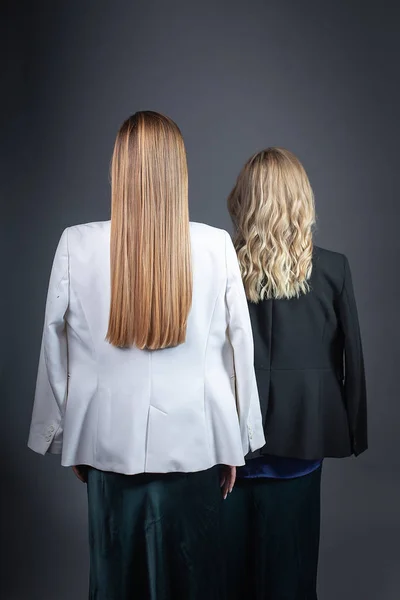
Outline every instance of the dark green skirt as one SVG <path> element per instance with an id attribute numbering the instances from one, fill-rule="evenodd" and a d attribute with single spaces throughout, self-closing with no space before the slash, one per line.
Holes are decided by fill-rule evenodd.
<path id="1" fill-rule="evenodd" d="M 130 476 L 89 469 L 88 478 L 89 531 L 90 553 L 90 600 L 224 600 L 225 583 L 223 574 L 221 513 L 223 501 L 219 484 L 218 467 L 200 473 L 155 475 L 147 474 Z"/>
<path id="2" fill-rule="evenodd" d="M 321 467 L 310 474 L 293 479 L 271 479 L 267 478 L 238 480 L 231 495 L 224 504 L 224 515 L 225 543 L 228 567 L 227 580 L 229 600 L 317 600 L 316 590 L 320 526 L 320 497 Z"/>

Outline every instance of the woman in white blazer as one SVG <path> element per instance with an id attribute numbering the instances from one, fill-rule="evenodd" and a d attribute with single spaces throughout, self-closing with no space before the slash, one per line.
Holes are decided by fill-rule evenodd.
<path id="1" fill-rule="evenodd" d="M 67 227 L 57 248 L 50 279 L 37 383 L 28 447 L 39 453 L 60 453 L 62 466 L 72 466 L 79 478 L 88 483 L 91 600 L 145 598 L 161 600 L 215 600 L 222 595 L 220 510 L 222 499 L 233 487 L 236 466 L 243 465 L 246 454 L 265 445 L 253 363 L 253 342 L 247 305 L 235 251 L 227 232 L 189 221 L 187 164 L 183 140 L 177 125 L 167 117 L 149 111 L 134 114 L 122 125 L 116 140 L 112 164 L 112 221 Z"/>

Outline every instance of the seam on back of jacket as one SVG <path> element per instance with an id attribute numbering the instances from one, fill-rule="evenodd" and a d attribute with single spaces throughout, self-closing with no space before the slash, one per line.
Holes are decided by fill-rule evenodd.
<path id="1" fill-rule="evenodd" d="M 342 255 L 343 263 L 343 277 L 342 288 L 339 295 L 342 296 L 345 289 L 346 281 L 346 256 L 344 255 Z"/>
<path id="2" fill-rule="evenodd" d="M 204 418 L 206 423 L 207 411 L 207 405 L 206 398 L 207 394 L 206 387 L 206 378 L 205 373 L 206 369 L 208 348 L 210 333 L 217 304 L 224 290 L 222 289 L 217 295 L 214 304 L 210 320 L 208 329 L 204 355 L 203 362 L 203 402 Z M 211 452 L 210 441 L 209 437 L 208 428 L 206 427 L 207 438 L 207 442 L 209 454 L 211 457 Z"/>
<path id="3" fill-rule="evenodd" d="M 69 389 L 69 381 L 70 377 L 69 372 L 69 353 L 68 330 L 68 314 L 70 302 L 71 293 L 70 292 L 71 283 L 70 264 L 69 239 L 69 228 L 67 228 L 66 231 L 67 260 L 68 286 L 68 301 L 67 310 L 65 316 L 65 326 L 66 344 L 67 366 L 67 374 L 66 391 L 66 395 L 64 405 L 64 413 L 62 416 L 63 420 L 66 412 L 68 399 Z"/>
<path id="4" fill-rule="evenodd" d="M 270 372 L 272 370 L 273 350 L 273 328 L 274 308 L 274 304 L 275 300 L 271 298 L 271 310 L 270 329 L 269 333 L 270 343 L 270 351 L 269 364 L 269 368 Z M 270 380 L 268 394 L 270 393 L 271 382 Z"/>
<path id="5" fill-rule="evenodd" d="M 95 373 L 96 371 L 96 386 L 92 398 L 98 394 L 99 386 L 99 371 L 98 373 L 99 365 L 98 356 L 96 350 L 93 336 L 86 313 L 84 309 L 83 304 L 78 294 L 75 292 L 75 297 L 83 316 L 86 323 L 89 334 L 95 362 L 96 366 Z M 96 402 L 96 432 L 93 438 L 94 452 L 94 456 L 97 457 L 98 453 L 98 442 L 99 416 L 100 418 L 99 409 L 99 402 Z M 72 282 L 70 260 L 69 261 L 69 283 L 70 291 L 72 288 Z"/>
<path id="6" fill-rule="evenodd" d="M 66 278 L 68 283 L 67 294 L 67 309 L 64 314 L 63 320 L 68 310 L 70 301 L 70 273 L 69 266 L 70 262 L 68 240 L 68 228 L 66 228 L 63 233 L 65 233 L 67 254 L 67 266 L 62 276 L 55 287 L 54 293 L 57 294 L 63 282 Z M 67 395 L 68 383 L 68 362 L 67 365 L 67 370 L 66 393 L 63 406 L 63 411 L 62 411 L 56 398 L 54 398 L 62 421 L 65 415 Z M 44 333 L 43 336 L 43 353 L 48 379 L 52 389 L 49 376 L 50 371 L 48 362 L 48 358 L 46 344 L 44 343 Z M 68 357 L 68 341 L 66 325 L 67 325 L 67 321 L 65 319 L 65 332 L 67 351 L 67 359 Z M 47 320 L 47 314 L 45 316 L 45 329 L 48 325 Z M 47 306 L 45 312 L 47 313 Z M 60 244 L 61 238 L 59 242 Z"/>
<path id="7" fill-rule="evenodd" d="M 208 347 L 211 329 L 215 312 L 217 305 L 222 293 L 226 293 L 228 277 L 226 255 L 226 236 L 229 235 L 225 232 L 224 238 L 225 254 L 225 274 L 226 272 L 225 290 L 222 282 L 221 284 L 221 289 L 218 293 L 215 300 L 209 323 L 205 347 L 203 362 L 203 406 L 205 425 L 207 421 L 207 405 L 206 398 L 207 394 L 206 387 L 206 379 L 205 375 L 207 360 Z M 210 435 L 206 426 L 207 447 L 208 445 L 209 456 L 211 456 Z"/>

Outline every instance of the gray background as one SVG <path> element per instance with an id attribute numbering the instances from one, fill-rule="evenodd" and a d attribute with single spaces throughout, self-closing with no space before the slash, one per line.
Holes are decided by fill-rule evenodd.
<path id="1" fill-rule="evenodd" d="M 321 600 L 398 600 L 400 591 L 400 461 L 398 449 L 400 409 L 397 386 L 399 320 L 398 147 L 399 133 L 399 29 L 396 2 L 232 0 L 231 1 L 71 1 L 67 2 L 4 2 L 2 43 L 6 45 L 2 98 L 1 255 L 2 259 L 1 330 L 1 414 L 0 425 L 2 554 L 2 600 L 80 600 L 86 598 L 88 565 L 85 488 L 53 457 L 41 458 L 26 449 L 48 279 L 55 247 L 64 226 L 109 218 L 108 168 L 116 131 L 123 119 L 140 108 L 162 111 L 177 121 L 184 134 L 189 158 L 191 218 L 229 229 L 225 200 L 240 168 L 249 155 L 267 145 L 282 145 L 298 154 L 309 174 L 315 192 L 319 219 L 317 243 L 348 254 L 352 267 L 363 334 L 369 393 L 370 450 L 358 460 L 326 461 L 323 480 L 323 508 L 319 587 Z"/>

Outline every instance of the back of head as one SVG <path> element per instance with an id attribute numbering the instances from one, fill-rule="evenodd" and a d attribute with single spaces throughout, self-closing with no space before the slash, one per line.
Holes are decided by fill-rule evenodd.
<path id="1" fill-rule="evenodd" d="M 111 237 L 111 303 L 107 341 L 118 347 L 136 346 L 141 349 L 157 349 L 176 346 L 185 341 L 187 321 L 192 299 L 192 281 L 188 201 L 188 178 L 185 148 L 180 130 L 171 119 L 155 112 L 145 111 L 135 114 L 124 122 L 117 135 L 112 161 L 111 176 L 112 194 Z"/>
<path id="2" fill-rule="evenodd" d="M 315 213 L 313 193 L 306 172 L 298 159 L 289 151 L 278 148 L 269 148 L 254 155 L 244 166 L 228 199 L 228 208 L 235 227 L 235 243 L 246 293 L 249 300 L 256 303 L 265 298 L 294 298 L 309 290 L 308 281 L 311 275 L 313 246 L 312 237 L 312 229 L 315 222 Z"/>

